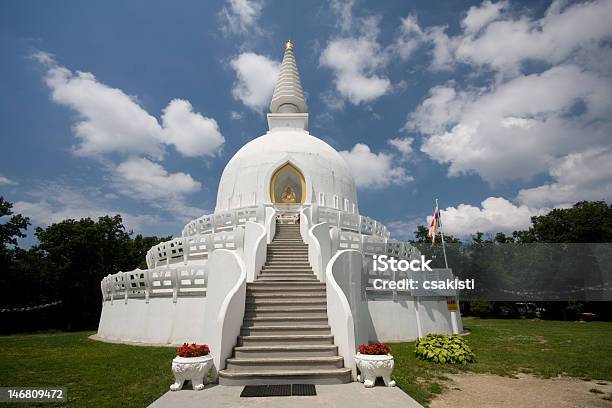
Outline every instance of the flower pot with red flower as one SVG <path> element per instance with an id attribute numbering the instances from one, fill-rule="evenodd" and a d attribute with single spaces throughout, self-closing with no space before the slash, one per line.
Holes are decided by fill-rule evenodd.
<path id="1" fill-rule="evenodd" d="M 208 371 L 212 366 L 212 358 L 208 345 L 201 345 L 184 343 L 177 351 L 176 356 L 172 362 L 172 371 L 176 381 L 169 387 L 173 392 L 182 389 L 183 385 L 186 380 L 190 380 L 195 390 L 202 390 L 207 382 Z"/>
<path id="2" fill-rule="evenodd" d="M 394 367 L 394 357 L 390 354 L 391 348 L 383 343 L 376 343 L 367 345 L 363 344 L 359 346 L 359 351 L 355 356 L 356 364 L 360 372 L 358 380 L 364 383 L 364 386 L 368 388 L 373 387 L 377 377 L 382 377 L 386 386 L 391 387 L 395 386 L 395 382 L 390 377 Z"/>

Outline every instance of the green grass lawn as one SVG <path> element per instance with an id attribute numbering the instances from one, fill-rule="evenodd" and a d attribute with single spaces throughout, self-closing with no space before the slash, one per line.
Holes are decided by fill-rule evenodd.
<path id="1" fill-rule="evenodd" d="M 414 342 L 391 344 L 396 362 L 394 378 L 401 388 L 422 404 L 426 404 L 438 393 L 442 392 L 445 374 L 467 371 L 479 373 L 490 373 L 507 376 L 522 372 L 531 373 L 538 376 L 549 377 L 561 375 L 589 379 L 612 380 L 612 323 L 602 322 L 592 322 L 586 323 L 531 320 L 515 320 L 471 319 L 464 319 L 464 326 L 473 333 L 465 337 L 476 355 L 476 363 L 460 366 L 443 365 L 417 360 L 414 354 Z"/>
<path id="2" fill-rule="evenodd" d="M 170 365 L 175 352 L 175 348 L 159 347 L 144 347 L 110 344 L 88 339 L 92 332 L 76 332 L 72 333 L 58 333 L 0 336 L 0 386 L 67 386 L 69 404 L 38 404 L 44 407 L 56 406 L 93 407 L 142 407 L 148 405 L 165 392 L 173 381 Z M 15 407 L 36 406 L 31 404 L 18 403 Z"/>
<path id="3" fill-rule="evenodd" d="M 476 355 L 477 362 L 466 366 L 441 365 L 417 360 L 414 355 L 414 343 L 401 343 L 391 344 L 396 361 L 394 378 L 402 389 L 423 404 L 427 404 L 435 394 L 442 391 L 446 374 L 467 371 L 505 375 L 527 372 L 546 377 L 564 375 L 587 379 L 612 380 L 612 323 L 597 322 L 583 323 L 524 320 L 464 319 L 464 325 L 473 332 L 466 338 Z M 88 339 L 89 332 L 0 336 L 0 386 L 68 386 L 69 407 L 139 407 L 146 406 L 164 393 L 172 382 L 170 364 L 175 352 L 174 348 L 142 347 L 102 343 Z M 29 406 L 25 404 L 15 404 L 16 408 Z M 39 404 L 47 407 L 55 404 Z"/>

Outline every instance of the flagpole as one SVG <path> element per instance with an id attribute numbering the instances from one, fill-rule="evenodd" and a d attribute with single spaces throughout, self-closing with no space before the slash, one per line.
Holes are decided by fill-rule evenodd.
<path id="1" fill-rule="evenodd" d="M 447 256 L 445 248 L 445 242 L 443 232 L 443 227 L 442 227 L 440 211 L 438 203 L 438 199 L 436 197 L 436 209 L 438 212 L 438 219 L 440 226 L 440 232 L 442 244 L 444 259 L 445 263 L 445 267 L 448 271 L 449 268 L 448 265 Z M 457 319 L 457 310 L 450 310 L 451 317 L 451 321 L 452 329 L 453 334 L 459 334 Z M 458 310 L 458 295 L 454 297 L 455 306 Z"/>
<path id="2" fill-rule="evenodd" d="M 447 257 L 445 248 L 445 244 L 444 237 L 442 229 L 442 224 L 439 216 L 438 221 L 440 225 L 440 232 L 442 244 L 444 258 L 445 264 L 445 268 L 447 269 L 449 268 L 448 265 Z M 439 209 L 438 203 L 438 199 L 436 197 L 435 201 L 436 203 L 436 207 L 437 211 L 441 211 Z"/>

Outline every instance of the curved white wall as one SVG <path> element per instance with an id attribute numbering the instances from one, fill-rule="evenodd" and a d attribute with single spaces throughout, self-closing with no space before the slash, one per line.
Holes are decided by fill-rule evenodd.
<path id="1" fill-rule="evenodd" d="M 361 269 L 363 261 L 362 255 L 359 251 L 351 250 L 344 250 L 338 252 L 329 262 L 326 269 L 326 290 L 328 319 L 334 339 L 334 343 L 338 346 L 338 354 L 344 358 L 345 367 L 352 369 L 352 378 L 356 381 L 356 367 L 354 356 L 359 345 L 368 341 L 367 313 L 366 304 L 361 295 Z"/>
<path id="2" fill-rule="evenodd" d="M 214 367 L 217 371 L 225 368 L 225 361 L 230 355 L 239 335 L 244 315 L 246 296 L 246 269 L 242 261 L 235 252 L 223 249 L 213 251 L 208 263 L 211 272 L 209 276 L 208 287 L 208 295 L 206 313 L 204 313 L 204 328 L 206 340 L 210 347 L 213 358 Z"/>
<path id="3" fill-rule="evenodd" d="M 286 162 L 290 162 L 300 170 L 306 179 L 306 203 L 318 203 L 320 192 L 325 195 L 326 205 L 332 206 L 334 194 L 338 196 L 338 202 L 342 207 L 344 199 L 348 199 L 352 211 L 352 204 L 357 202 L 355 183 L 348 166 L 340 154 L 325 142 L 311 135 L 305 130 L 294 128 L 275 128 L 266 134 L 251 141 L 241 148 L 227 164 L 220 179 L 215 212 L 238 208 L 246 206 L 270 203 L 269 190 L 270 180 L 274 171 Z"/>
<path id="4" fill-rule="evenodd" d="M 104 302 L 101 315 L 97 336 L 108 340 L 154 344 L 170 344 L 177 345 L 187 342 L 204 343 L 206 337 L 204 327 L 204 319 L 207 297 L 197 296 L 199 297 L 179 297 L 175 303 L 171 297 L 165 297 L 151 298 L 148 303 L 143 299 L 129 299 L 127 303 L 122 299 Z"/>

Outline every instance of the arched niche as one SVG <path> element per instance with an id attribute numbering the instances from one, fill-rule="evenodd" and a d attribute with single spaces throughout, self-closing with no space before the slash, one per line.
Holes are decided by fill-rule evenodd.
<path id="1" fill-rule="evenodd" d="M 278 168 L 272 175 L 270 183 L 270 199 L 273 204 L 304 204 L 306 197 L 306 184 L 304 176 L 300 170 L 292 164 L 288 162 Z"/>

